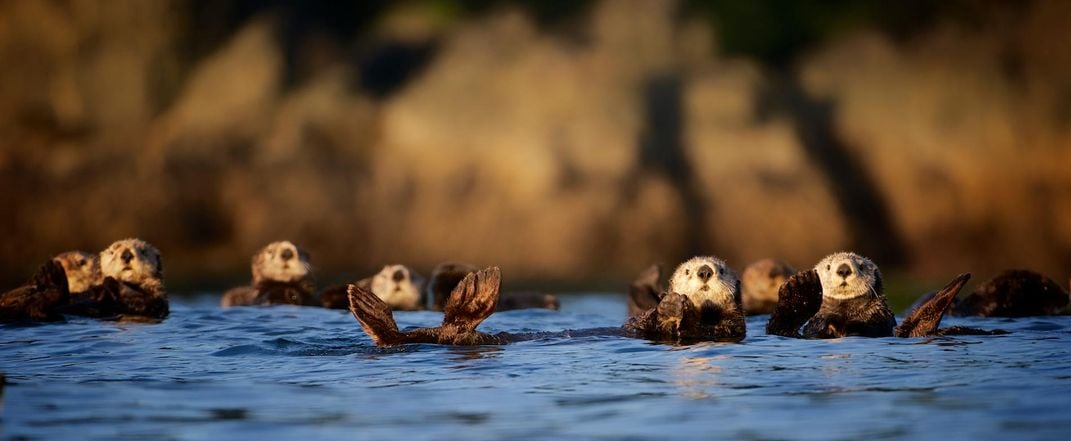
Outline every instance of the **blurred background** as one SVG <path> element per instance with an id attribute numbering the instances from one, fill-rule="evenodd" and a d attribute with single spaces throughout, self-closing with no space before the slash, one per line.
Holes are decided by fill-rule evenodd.
<path id="1" fill-rule="evenodd" d="M 424 274 L 443 259 L 501 265 L 508 279 L 618 288 L 650 262 L 674 263 L 692 254 L 717 254 L 739 269 L 758 257 L 780 257 L 802 269 L 830 252 L 849 248 L 871 257 L 884 269 L 926 279 L 968 271 L 985 278 L 1006 267 L 1029 267 L 1066 281 L 1071 263 L 1071 1 L 668 1 L 497 1 L 18 0 L 0 2 L 0 230 L 0 282 L 14 287 L 50 256 L 69 249 L 97 250 L 128 235 L 145 239 L 162 249 L 171 287 L 216 288 L 248 279 L 249 257 L 263 244 L 286 237 L 308 249 L 323 281 L 363 277 L 387 262 L 406 263 Z"/>

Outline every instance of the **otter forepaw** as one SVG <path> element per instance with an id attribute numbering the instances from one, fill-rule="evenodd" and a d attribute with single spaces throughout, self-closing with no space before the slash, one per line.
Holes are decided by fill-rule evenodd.
<path id="1" fill-rule="evenodd" d="M 778 294 L 778 302 L 767 325 L 767 334 L 795 337 L 799 336 L 798 332 L 801 326 L 817 313 L 821 306 L 822 298 L 822 287 L 817 273 L 813 270 L 799 272 L 787 280 L 781 287 Z"/>
<path id="2" fill-rule="evenodd" d="M 660 331 L 664 334 L 676 336 L 679 332 L 680 325 L 685 313 L 687 299 L 684 296 L 677 293 L 669 292 L 663 296 L 657 307 L 658 326 Z"/>
<path id="3" fill-rule="evenodd" d="M 394 344 L 398 341 L 400 333 L 394 320 L 390 306 L 380 299 L 371 291 L 351 283 L 347 288 L 349 297 L 349 308 L 351 312 L 358 321 L 365 333 L 370 336 L 375 343 L 380 346 L 388 346 Z"/>

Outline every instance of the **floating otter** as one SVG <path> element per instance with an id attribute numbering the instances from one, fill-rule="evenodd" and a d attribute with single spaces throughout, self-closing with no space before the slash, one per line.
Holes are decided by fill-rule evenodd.
<path id="1" fill-rule="evenodd" d="M 958 315 L 996 317 L 1016 317 L 1058 315 L 1065 315 L 1069 313 L 1069 305 L 1071 298 L 1068 293 L 1052 279 L 1033 271 L 1025 270 L 1007 270 L 980 285 L 954 307 L 953 314 Z"/>
<path id="2" fill-rule="evenodd" d="M 432 310 L 443 311 L 451 294 L 465 276 L 476 271 L 476 267 L 469 264 L 457 262 L 445 262 L 436 266 L 431 273 L 431 278 L 426 287 L 426 295 L 432 302 Z M 501 295 L 496 305 L 496 311 L 536 308 L 558 310 L 560 306 L 558 299 L 552 294 L 537 292 L 508 292 Z"/>
<path id="3" fill-rule="evenodd" d="M 169 313 L 168 297 L 163 282 L 163 264 L 160 252 L 150 244 L 139 239 L 125 239 L 113 243 L 99 254 L 100 273 L 103 278 L 100 283 L 81 293 L 71 295 L 69 304 L 62 308 L 62 313 L 102 318 L 117 318 L 123 320 L 153 320 L 166 318 Z"/>
<path id="4" fill-rule="evenodd" d="M 395 310 L 406 310 L 410 311 L 426 309 L 424 290 L 425 283 L 424 278 L 414 271 L 403 265 L 386 265 L 377 274 L 355 283 L 365 289 L 370 290 Z M 349 305 L 347 285 L 337 285 L 325 289 L 320 295 L 321 302 L 324 307 L 332 309 L 348 309 Z"/>
<path id="5" fill-rule="evenodd" d="M 743 272 L 741 281 L 743 298 L 743 306 L 746 314 L 750 315 L 767 314 L 772 313 L 777 303 L 779 290 L 786 280 L 796 273 L 795 269 L 783 261 L 767 258 L 755 262 L 747 266 Z"/>
<path id="6" fill-rule="evenodd" d="M 59 321 L 64 319 L 58 309 L 69 301 L 68 279 L 63 267 L 57 260 L 53 259 L 45 263 L 25 285 L 0 295 L 0 322 L 23 321 Z"/>
<path id="7" fill-rule="evenodd" d="M 221 299 L 221 307 L 284 304 L 315 306 L 314 285 L 308 253 L 290 241 L 277 241 L 266 245 L 251 258 L 252 285 L 233 288 L 225 292 Z"/>
<path id="8" fill-rule="evenodd" d="M 412 343 L 430 343 L 460 345 L 494 345 L 555 336 L 616 335 L 665 341 L 740 341 L 746 333 L 739 291 L 739 282 L 734 273 L 719 259 L 708 257 L 697 257 L 678 266 L 670 282 L 670 291 L 663 295 L 658 306 L 637 317 L 630 318 L 623 327 L 569 331 L 560 333 L 486 334 L 475 330 L 478 325 L 495 311 L 501 280 L 500 270 L 495 266 L 467 274 L 446 299 L 444 319 L 441 326 L 402 331 L 397 328 L 390 306 L 369 290 L 354 284 L 349 285 L 350 310 L 361 326 L 377 345 L 384 346 Z"/>
<path id="9" fill-rule="evenodd" d="M 778 303 L 767 325 L 767 334 L 808 338 L 837 338 L 847 336 L 886 337 L 916 337 L 930 335 L 973 335 L 1003 333 L 1003 331 L 986 331 L 960 327 L 938 329 L 940 322 L 956 295 L 969 278 L 969 274 L 961 274 L 944 287 L 930 300 L 914 311 L 898 326 L 885 298 L 881 273 L 872 261 L 856 254 L 843 252 L 830 255 L 819 262 L 813 270 L 798 273 L 787 281 L 780 290 Z"/>
<path id="10" fill-rule="evenodd" d="M 58 255 L 52 259 L 61 264 L 66 274 L 70 293 L 74 295 L 88 291 L 92 287 L 100 283 L 101 279 L 101 273 L 99 260 L 98 256 L 81 251 L 70 251 Z"/>

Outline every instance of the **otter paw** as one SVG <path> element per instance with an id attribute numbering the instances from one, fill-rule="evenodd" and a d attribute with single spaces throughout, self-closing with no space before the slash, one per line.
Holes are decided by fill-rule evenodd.
<path id="1" fill-rule="evenodd" d="M 661 333 L 674 336 L 678 334 L 681 322 L 684 316 L 687 300 L 685 296 L 676 293 L 670 292 L 663 296 L 657 307 L 658 326 Z"/>

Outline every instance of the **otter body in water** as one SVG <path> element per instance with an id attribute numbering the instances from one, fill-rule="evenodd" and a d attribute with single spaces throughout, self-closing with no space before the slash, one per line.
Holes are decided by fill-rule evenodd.
<path id="1" fill-rule="evenodd" d="M 268 244 L 253 256 L 251 265 L 252 285 L 233 288 L 224 293 L 221 299 L 221 307 L 239 306 L 285 304 L 302 305 L 314 305 L 314 282 L 311 275 L 311 267 L 308 253 L 290 241 L 279 241 Z"/>
<path id="2" fill-rule="evenodd" d="M 980 334 L 1002 333 L 1002 331 L 987 331 L 958 327 L 938 329 L 940 322 L 956 295 L 969 278 L 970 274 L 961 274 L 943 288 L 930 300 L 914 311 L 898 326 L 885 298 L 881 273 L 872 261 L 856 254 L 842 252 L 825 257 L 812 270 L 801 272 L 791 278 L 781 287 L 778 303 L 767 325 L 767 334 L 808 338 L 837 338 L 847 336 L 886 337 L 914 337 L 931 335 Z"/>
<path id="3" fill-rule="evenodd" d="M 371 291 L 395 310 L 406 310 L 411 311 L 425 309 L 424 278 L 405 265 L 385 265 L 377 274 L 354 283 Z M 326 308 L 333 309 L 349 309 L 349 302 L 347 285 L 336 285 L 325 289 L 320 295 L 321 304 Z"/>
<path id="4" fill-rule="evenodd" d="M 96 257 L 82 252 L 69 252 L 58 255 L 43 266 L 28 284 L 0 296 L 0 320 L 62 321 L 64 314 L 131 320 L 152 320 L 165 318 L 169 312 L 169 303 L 163 284 L 163 269 L 160 253 L 155 247 L 138 239 L 125 239 L 112 244 Z"/>
<path id="5" fill-rule="evenodd" d="M 139 239 L 125 239 L 113 243 L 99 254 L 100 273 L 103 279 L 85 292 L 71 295 L 69 304 L 63 307 L 62 313 L 102 318 L 116 318 L 124 320 L 153 320 L 166 318 L 169 313 L 169 301 L 163 282 L 163 266 L 161 254 L 153 245 Z"/>
<path id="6" fill-rule="evenodd" d="M 43 265 L 25 285 L 0 295 L 0 322 L 25 321 L 58 321 L 63 320 L 63 316 L 59 312 L 59 308 L 68 302 L 69 294 L 67 276 L 61 264 L 55 260 L 50 260 Z"/>
<path id="7" fill-rule="evenodd" d="M 493 267 L 467 274 L 447 298 L 442 326 L 404 331 L 398 330 L 390 306 L 369 290 L 355 284 L 349 285 L 350 309 L 364 330 L 377 345 L 384 346 L 412 343 L 430 343 L 460 345 L 493 345 L 554 336 L 617 335 L 664 341 L 688 342 L 695 341 L 738 341 L 744 338 L 746 333 L 739 292 L 739 282 L 734 274 L 719 258 L 701 257 L 687 261 L 679 266 L 671 279 L 669 292 L 664 295 L 656 307 L 628 320 L 622 328 L 595 329 L 550 333 L 511 334 L 507 333 L 489 334 L 476 331 L 476 327 L 494 312 L 498 301 L 501 279 L 500 269 Z"/>
<path id="8" fill-rule="evenodd" d="M 1017 317 L 1059 315 L 1068 315 L 1071 297 L 1062 287 L 1053 280 L 1037 272 L 1026 270 L 1007 270 L 980 285 L 970 294 L 957 304 L 953 310 L 954 315 L 996 317 Z"/>

